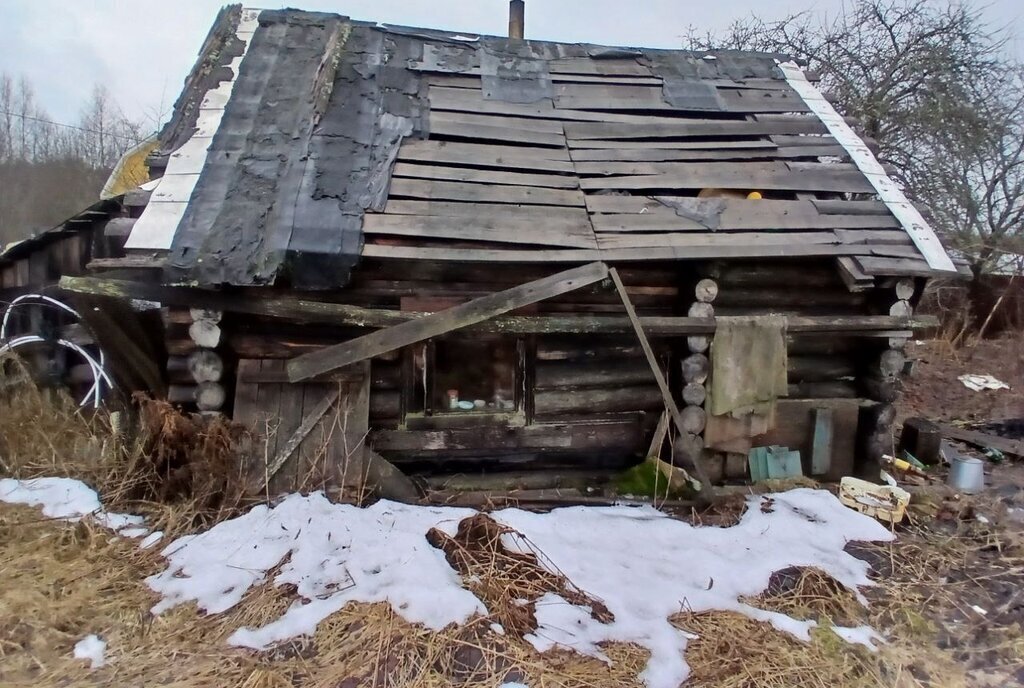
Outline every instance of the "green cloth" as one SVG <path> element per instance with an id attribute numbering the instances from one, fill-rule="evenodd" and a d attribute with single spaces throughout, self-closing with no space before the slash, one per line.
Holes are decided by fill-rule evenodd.
<path id="1" fill-rule="evenodd" d="M 737 418 L 750 413 L 766 416 L 773 425 L 775 400 L 787 395 L 786 319 L 782 316 L 759 316 L 717 317 L 715 334 L 711 345 L 710 368 L 710 382 L 708 388 L 707 408 L 710 414 L 718 416 L 730 414 Z"/>

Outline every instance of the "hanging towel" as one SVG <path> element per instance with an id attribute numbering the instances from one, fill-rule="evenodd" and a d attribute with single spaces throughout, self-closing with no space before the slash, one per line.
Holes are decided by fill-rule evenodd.
<path id="1" fill-rule="evenodd" d="M 769 426 L 774 425 L 774 408 L 776 399 L 787 395 L 786 319 L 782 316 L 717 317 L 715 334 L 711 346 L 711 368 L 707 407 L 711 415 L 731 415 L 738 418 L 751 413 L 769 418 Z"/>

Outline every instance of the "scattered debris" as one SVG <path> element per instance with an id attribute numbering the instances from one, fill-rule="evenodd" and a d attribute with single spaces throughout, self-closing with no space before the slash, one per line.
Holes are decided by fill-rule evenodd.
<path id="1" fill-rule="evenodd" d="M 974 391 L 1010 389 L 1009 385 L 988 374 L 967 374 L 961 375 L 956 378 L 961 381 L 963 385 Z"/>
<path id="2" fill-rule="evenodd" d="M 753 447 L 748 454 L 748 462 L 752 482 L 761 482 L 768 479 L 783 479 L 799 477 L 803 475 L 800 451 L 781 446 Z"/>
<path id="3" fill-rule="evenodd" d="M 967 494 L 975 494 L 984 490 L 984 464 L 980 459 L 964 456 L 957 456 L 952 458 L 947 483 L 958 490 Z"/>
<path id="4" fill-rule="evenodd" d="M 842 503 L 859 512 L 890 523 L 898 523 L 903 520 L 906 508 L 910 501 L 911 494 L 895 485 L 885 485 L 881 486 L 853 477 L 843 477 L 840 484 L 839 498 Z"/>

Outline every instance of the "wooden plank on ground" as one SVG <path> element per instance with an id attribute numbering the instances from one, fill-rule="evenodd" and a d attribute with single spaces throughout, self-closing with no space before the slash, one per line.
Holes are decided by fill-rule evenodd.
<path id="1" fill-rule="evenodd" d="M 679 432 L 685 436 L 687 432 L 680 412 L 676 404 L 656 356 L 649 342 L 626 290 L 615 268 L 610 268 L 608 272 L 618 292 L 634 330 L 643 350 L 662 395 L 666 408 L 673 419 Z M 698 478 L 702 484 L 700 496 L 702 500 L 710 500 L 713 496 L 714 489 L 700 456 L 690 456 Z"/>
<path id="2" fill-rule="evenodd" d="M 367 213 L 363 219 L 363 233 L 371 235 L 411 236 L 417 237 L 439 238 L 511 244 L 525 244 L 589 248 L 597 248 L 597 242 L 589 223 L 565 222 L 554 219 L 541 223 L 534 217 L 516 217 L 514 213 L 508 213 L 503 217 L 453 219 L 447 217 L 375 214 Z"/>
<path id="3" fill-rule="evenodd" d="M 607 277 L 609 268 L 602 263 L 592 263 L 493 294 L 475 299 L 464 304 L 346 342 L 298 357 L 289 362 L 287 368 L 290 380 L 298 381 L 320 374 L 474 324 L 531 304 L 590 285 Z"/>
<path id="4" fill-rule="evenodd" d="M 984 448 L 989 447 L 1020 457 L 1024 457 L 1024 441 L 1005 438 L 994 434 L 971 430 L 946 423 L 938 423 L 941 433 L 946 437 Z M 957 381 L 950 384 L 959 384 Z"/>
<path id="5" fill-rule="evenodd" d="M 551 189 L 521 186 L 493 185 L 431 180 L 393 179 L 390 187 L 389 198 L 399 197 L 471 202 L 515 203 L 564 206 L 584 206 L 584 197 L 581 192 L 574 190 Z"/>

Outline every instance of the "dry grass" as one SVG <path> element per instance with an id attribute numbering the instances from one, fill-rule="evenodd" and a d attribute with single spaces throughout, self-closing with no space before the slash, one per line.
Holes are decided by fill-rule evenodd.
<path id="1" fill-rule="evenodd" d="M 262 654 L 228 647 L 225 640 L 239 625 L 261 625 L 279 616 L 296 598 L 289 586 L 253 588 L 237 608 L 217 616 L 203 617 L 191 606 L 181 606 L 155 618 L 147 610 L 158 600 L 142 580 L 163 567 L 160 557 L 85 523 L 67 524 L 43 520 L 36 509 L 5 506 L 0 510 L 0 539 L 3 543 L 0 578 L 0 686 L 158 685 L 172 687 L 250 686 L 254 688 L 301 685 L 313 688 L 423 686 L 429 688 L 458 685 L 474 688 L 493 688 L 505 680 L 522 680 L 533 686 L 591 686 L 597 688 L 640 685 L 635 677 L 645 666 L 647 653 L 629 645 L 607 647 L 613 666 L 569 652 L 537 653 L 517 635 L 500 635 L 490 628 L 496 617 L 479 617 L 463 627 L 452 626 L 436 633 L 403 620 L 386 605 L 353 604 L 322 622 L 313 638 L 295 640 Z M 95 670 L 70 656 L 74 643 L 88 633 L 98 633 L 108 641 L 108 665 Z"/>
<path id="2" fill-rule="evenodd" d="M 453 538 L 437 529 L 431 529 L 427 534 L 427 540 L 434 546 L 442 550 L 451 566 L 462 575 L 468 589 L 484 602 L 491 615 L 510 635 L 519 636 L 534 632 L 537 627 L 535 612 L 536 602 L 547 593 L 554 593 L 573 604 L 589 608 L 594 619 L 607 624 L 615 619 L 604 603 L 575 586 L 565 575 L 554 571 L 554 565 L 548 561 L 543 567 L 538 560 L 544 556 L 519 533 L 494 521 L 491 517 L 481 513 L 461 521 Z M 533 553 L 522 553 L 509 550 L 502 542 L 502 536 L 514 537 L 531 549 Z"/>
<path id="3" fill-rule="evenodd" d="M 164 568 L 162 557 L 86 522 L 71 524 L 44 519 L 36 509 L 6 505 L 0 507 L 0 686 L 94 686 L 244 687 L 382 688 L 403 686 L 493 688 L 510 679 L 535 687 L 636 687 L 649 653 L 626 643 L 604 647 L 612 665 L 569 652 L 538 653 L 520 637 L 535 627 L 533 604 L 548 591 L 590 607 L 597 619 L 609 614 L 602 604 L 552 569 L 541 553 L 521 554 L 504 548 L 501 538 L 514 535 L 484 515 L 465 520 L 453 539 L 435 531 L 429 536 L 492 613 L 437 633 L 405 621 L 386 605 L 352 604 L 320 624 L 315 635 L 260 653 L 228 647 L 225 639 L 240 625 L 260 626 L 280 616 L 297 598 L 290 586 L 253 588 L 235 609 L 208 618 L 187 604 L 154 618 L 148 610 L 158 599 L 143 580 Z M 765 593 L 747 603 L 820 623 L 809 644 L 742 616 L 729 612 L 679 613 L 672 622 L 699 637 L 688 646 L 692 685 L 734 688 L 785 686 L 947 686 L 1020 684 L 1024 674 L 1024 643 L 1017 602 L 1024 587 L 1024 549 L 1001 534 L 957 519 L 910 526 L 895 544 L 851 546 L 851 551 L 874 565 L 878 586 L 863 591 L 872 603 L 866 608 L 820 570 L 792 569 L 778 573 Z M 174 536 L 233 515 L 244 506 L 233 451 L 237 430 L 222 422 L 182 416 L 166 405 L 138 399 L 139 415 L 117 427 L 106 414 L 81 415 L 67 399 L 47 395 L 9 378 L 0 382 L 0 475 L 68 475 L 96 487 L 110 509 L 141 513 Z M 831 625 L 870 624 L 890 640 L 878 653 L 846 644 L 826 628 Z M 74 643 L 91 632 L 108 640 L 108 665 L 95 671 L 70 656 Z M 741 514 L 742 496 L 697 519 L 726 526 Z M 987 616 L 972 611 L 972 604 L 987 609 Z"/>
<path id="4" fill-rule="evenodd" d="M 34 387 L 17 358 L 0 355 L 0 475 L 17 477 L 64 476 L 79 479 L 97 491 L 107 509 L 143 514 L 154 528 L 172 536 L 189 532 L 238 514 L 247 505 L 239 460 L 234 450 L 239 444 L 243 430 L 221 418 L 182 414 L 168 403 L 137 396 L 126 409 L 113 413 L 79 408 L 67 395 Z"/>

